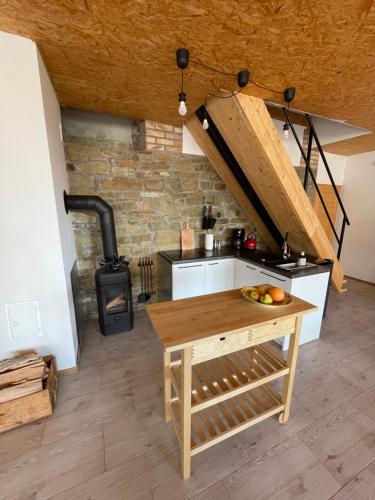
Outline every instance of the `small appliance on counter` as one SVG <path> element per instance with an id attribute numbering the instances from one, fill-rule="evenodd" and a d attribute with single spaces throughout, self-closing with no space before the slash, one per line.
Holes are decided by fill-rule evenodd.
<path id="1" fill-rule="evenodd" d="M 233 229 L 232 236 L 232 246 L 237 249 L 241 249 L 245 236 L 245 228 L 240 228 L 236 227 L 238 228 Z"/>
<path id="2" fill-rule="evenodd" d="M 243 245 L 243 247 L 244 249 L 255 250 L 257 246 L 257 242 L 255 233 L 250 234 L 252 235 L 248 235 L 248 237 L 244 240 Z"/>
<path id="3" fill-rule="evenodd" d="M 214 246 L 213 244 L 214 240 L 214 236 L 210 228 L 205 235 L 205 250 L 210 251 L 212 251 Z"/>

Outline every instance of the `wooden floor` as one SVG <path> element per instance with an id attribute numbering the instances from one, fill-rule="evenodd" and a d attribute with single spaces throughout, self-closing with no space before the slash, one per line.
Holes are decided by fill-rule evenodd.
<path id="1" fill-rule="evenodd" d="M 357 500 L 375 498 L 375 287 L 350 280 L 347 294 L 331 295 L 328 316 L 324 323 L 322 339 L 301 347 L 290 421 L 284 427 L 274 418 L 257 425 L 192 458 L 192 477 L 186 481 L 181 480 L 179 464 L 179 447 L 170 424 L 164 424 L 162 414 L 162 363 L 161 348 L 144 313 L 137 313 L 134 332 L 110 337 L 101 337 L 94 322 L 88 324 L 82 344 L 81 371 L 61 378 L 56 409 L 53 416 L 47 420 L 0 435 L 0 498 L 9 500 L 35 498 L 129 500 L 141 499 L 250 500 L 314 499 Z"/>

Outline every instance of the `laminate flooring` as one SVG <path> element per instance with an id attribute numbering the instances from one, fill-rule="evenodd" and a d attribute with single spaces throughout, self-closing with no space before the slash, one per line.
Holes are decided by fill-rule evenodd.
<path id="1" fill-rule="evenodd" d="M 57 404 L 52 417 L 0 435 L 0 499 L 36 499 L 175 500 L 185 499 L 204 500 L 281 500 L 285 499 L 342 500 L 375 499 L 375 287 L 349 279 L 347 293 L 340 295 L 331 294 L 327 316 L 324 321 L 321 339 L 300 347 L 291 417 L 287 425 L 280 425 L 275 416 L 193 457 L 191 479 L 183 481 L 180 475 L 179 447 L 171 425 L 163 422 L 162 393 L 162 350 L 145 312 L 136 312 L 134 331 L 105 338 L 99 334 L 96 321 L 88 321 L 84 328 L 79 372 L 60 377 Z"/>

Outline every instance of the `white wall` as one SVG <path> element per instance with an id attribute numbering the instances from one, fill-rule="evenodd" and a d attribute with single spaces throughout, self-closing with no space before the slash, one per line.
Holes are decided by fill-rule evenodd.
<path id="1" fill-rule="evenodd" d="M 70 275 L 76 256 L 72 226 L 71 217 L 66 214 L 62 192 L 69 192 L 69 188 L 66 170 L 65 157 L 62 136 L 62 124 L 59 104 L 53 87 L 39 51 L 37 51 L 38 63 L 40 78 L 44 111 L 45 122 L 54 192 L 60 240 L 60 245 L 63 268 L 68 305 L 70 313 L 70 327 L 72 331 L 75 354 L 78 352 L 78 341 L 72 286 Z"/>
<path id="2" fill-rule="evenodd" d="M 336 185 L 343 186 L 344 182 L 346 166 L 348 158 L 347 156 L 338 155 L 325 152 L 325 155 L 327 162 Z M 331 184 L 330 180 L 323 162 L 321 156 L 319 156 L 318 166 L 317 177 L 316 177 L 318 184 Z"/>
<path id="3" fill-rule="evenodd" d="M 337 120 L 312 115 L 312 121 L 318 137 L 319 141 L 322 146 L 324 145 L 341 141 L 359 136 L 368 134 L 369 130 L 351 125 Z"/>
<path id="4" fill-rule="evenodd" d="M 64 158 L 58 131 L 58 124 L 60 119 L 57 101 L 35 44 L 29 40 L 0 32 L 0 56 L 2 75 L 0 82 L 0 92 L 2 103 L 0 117 L 0 220 L 1 245 L 0 250 L 0 359 L 20 350 L 34 348 L 42 354 L 56 354 L 59 369 L 76 366 L 76 334 L 68 274 L 74 258 L 71 230 L 62 212 L 62 190 L 66 185 Z M 10 336 L 5 308 L 6 304 L 38 300 L 41 324 L 40 335 L 13 341 Z"/>
<path id="5" fill-rule="evenodd" d="M 204 156 L 204 154 L 185 125 L 183 125 L 183 133 L 182 152 L 185 154 L 190 154 L 195 155 Z"/>
<path id="6" fill-rule="evenodd" d="M 351 225 L 347 227 L 344 240 L 341 259 L 345 274 L 352 277 L 375 283 L 375 195 L 374 191 L 375 183 L 375 152 L 371 152 L 353 156 L 348 158 L 344 181 L 343 192 L 343 202 L 349 218 Z"/>
<path id="7" fill-rule="evenodd" d="M 102 113 L 97 113 L 71 108 L 66 108 L 62 110 L 62 115 L 64 127 L 64 132 L 73 136 L 92 138 L 100 140 L 112 140 L 122 142 L 128 144 L 132 144 L 132 134 L 135 120 L 125 117 Z"/>

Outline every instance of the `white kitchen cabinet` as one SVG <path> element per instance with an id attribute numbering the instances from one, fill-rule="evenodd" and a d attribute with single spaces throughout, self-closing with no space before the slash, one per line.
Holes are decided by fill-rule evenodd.
<path id="1" fill-rule="evenodd" d="M 291 280 L 291 294 L 314 305 L 318 308 L 316 311 L 304 315 L 301 326 L 300 341 L 300 345 L 310 341 L 318 339 L 320 336 L 321 325 L 324 311 L 326 296 L 329 279 L 329 272 L 328 272 L 297 278 L 297 277 Z M 283 351 L 288 350 L 290 336 L 286 336 L 281 344 Z"/>
<path id="2" fill-rule="evenodd" d="M 234 269 L 235 267 L 234 278 L 234 288 L 240 288 L 244 286 L 251 285 L 257 285 L 263 283 L 260 273 L 260 268 L 251 263 L 236 259 Z"/>
<path id="3" fill-rule="evenodd" d="M 249 285 L 267 284 L 284 289 L 287 292 L 317 306 L 317 311 L 304 315 L 301 328 L 300 345 L 319 338 L 329 278 L 329 272 L 290 278 L 240 259 L 229 258 L 225 259 L 194 261 L 189 263 L 173 264 L 175 265 L 166 264 L 164 268 L 160 265 L 161 275 L 159 282 L 159 292 L 166 292 L 161 295 L 165 300 L 180 299 L 224 291 Z M 289 346 L 289 335 L 277 340 L 284 352 Z"/>
<path id="4" fill-rule="evenodd" d="M 197 262 L 195 263 L 178 264 L 172 266 L 172 299 L 174 300 L 197 296 L 205 294 L 205 262 Z"/>
<path id="5" fill-rule="evenodd" d="M 228 259 L 224 259 L 208 261 L 205 264 L 205 294 L 215 293 L 233 289 L 234 267 L 234 259 L 230 258 Z"/>
<path id="6" fill-rule="evenodd" d="M 290 293 L 291 289 L 291 279 L 273 272 L 261 268 L 259 271 L 260 275 L 260 284 L 268 284 L 282 289 L 285 291 Z"/>

